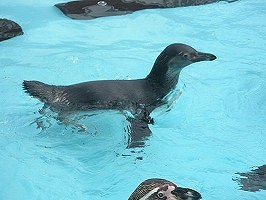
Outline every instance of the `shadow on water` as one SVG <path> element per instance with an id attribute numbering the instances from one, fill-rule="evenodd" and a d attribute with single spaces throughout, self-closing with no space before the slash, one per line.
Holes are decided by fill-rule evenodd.
<path id="1" fill-rule="evenodd" d="M 258 167 L 255 169 L 250 170 L 252 171 L 246 172 L 237 172 L 236 174 L 240 175 L 241 176 L 234 179 L 233 180 L 238 182 L 240 186 L 240 189 L 245 191 L 256 192 L 262 190 L 266 190 L 266 165 L 263 165 Z"/>

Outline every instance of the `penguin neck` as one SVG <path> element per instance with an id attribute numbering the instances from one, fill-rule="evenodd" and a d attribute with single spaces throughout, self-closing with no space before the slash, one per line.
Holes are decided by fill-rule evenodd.
<path id="1" fill-rule="evenodd" d="M 161 99 L 162 98 L 175 88 L 178 82 L 179 76 L 182 69 L 182 67 L 170 65 L 169 66 L 168 62 L 158 62 L 156 61 L 151 71 L 147 77 L 146 78 L 153 86 L 160 95 Z"/>

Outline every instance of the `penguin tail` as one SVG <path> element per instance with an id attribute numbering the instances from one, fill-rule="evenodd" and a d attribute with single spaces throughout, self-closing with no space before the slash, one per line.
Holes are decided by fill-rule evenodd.
<path id="1" fill-rule="evenodd" d="M 53 93 L 54 89 L 52 85 L 48 85 L 44 83 L 37 81 L 28 81 L 24 80 L 22 84 L 23 90 L 31 96 L 38 99 L 43 102 L 46 103 L 48 103 L 52 101 L 54 97 Z"/>

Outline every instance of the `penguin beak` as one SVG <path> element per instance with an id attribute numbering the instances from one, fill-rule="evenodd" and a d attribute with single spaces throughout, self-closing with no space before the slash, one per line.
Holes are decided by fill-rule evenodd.
<path id="1" fill-rule="evenodd" d="M 212 54 L 209 53 L 197 52 L 197 54 L 193 56 L 190 60 L 193 62 L 208 61 L 212 61 L 216 59 L 216 56 Z"/>
<path id="2" fill-rule="evenodd" d="M 198 200 L 202 199 L 201 194 L 194 190 L 187 188 L 176 187 L 175 190 L 171 191 L 171 193 L 175 196 L 177 200 Z"/>

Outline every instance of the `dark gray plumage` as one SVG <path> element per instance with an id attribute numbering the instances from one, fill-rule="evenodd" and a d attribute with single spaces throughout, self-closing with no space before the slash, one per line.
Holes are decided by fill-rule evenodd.
<path id="1" fill-rule="evenodd" d="M 153 123 L 153 120 L 149 116 L 152 111 L 157 107 L 167 103 L 164 98 L 174 89 L 178 81 L 179 75 L 183 68 L 195 62 L 212 60 L 216 59 L 216 56 L 208 53 L 199 52 L 187 45 L 175 43 L 170 45 L 163 50 L 156 60 L 151 71 L 146 78 L 131 80 L 112 80 L 92 81 L 66 86 L 60 86 L 50 85 L 37 81 L 23 81 L 23 88 L 25 92 L 41 101 L 58 113 L 74 111 L 107 109 L 118 110 L 129 110 L 134 116 L 134 118 L 128 117 L 127 119 L 131 124 L 130 140 L 129 142 L 131 147 L 139 146 L 143 145 L 143 139 L 151 134 L 147 123 Z"/>

